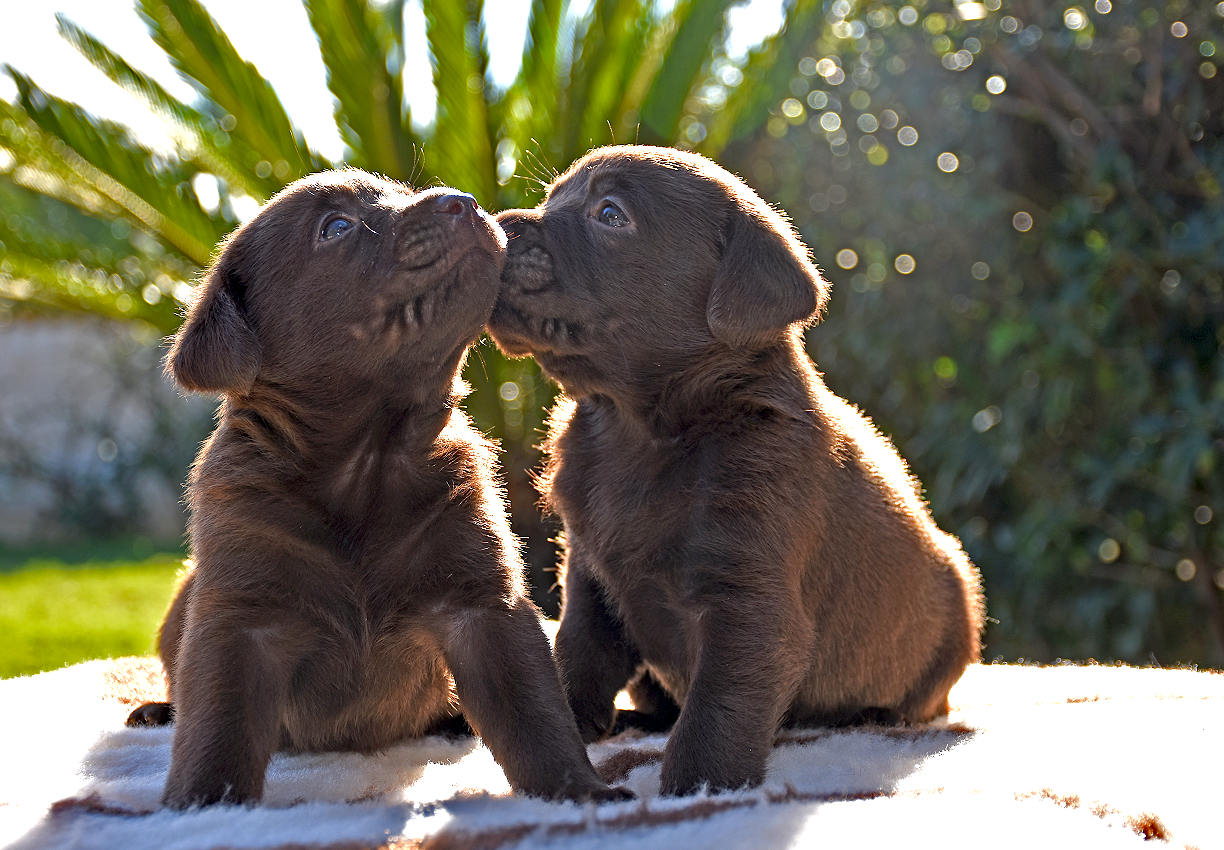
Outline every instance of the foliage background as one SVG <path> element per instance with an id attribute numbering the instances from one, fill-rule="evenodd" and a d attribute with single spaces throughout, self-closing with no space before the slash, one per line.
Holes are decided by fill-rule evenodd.
<path id="1" fill-rule="evenodd" d="M 727 55 L 724 0 L 682 0 L 663 9 L 650 2 L 534 0 L 520 75 L 504 90 L 490 83 L 480 2 L 423 2 L 439 109 L 431 126 L 417 129 L 403 101 L 403 0 L 371 6 L 360 0 L 307 0 L 350 164 L 421 184 L 441 182 L 467 189 L 490 210 L 534 204 L 550 176 L 594 144 L 635 140 L 693 148 L 716 158 L 789 213 L 836 286 L 827 318 L 809 333 L 809 348 L 831 386 L 869 412 L 910 461 L 942 526 L 959 534 L 984 572 L 991 611 L 987 656 L 1224 665 L 1224 470 L 1224 336 L 1222 172 L 1224 4 L 1163 0 L 988 0 L 984 2 L 791 0 L 783 30 L 743 58 Z M 149 32 L 199 94 L 182 103 L 65 18 L 61 32 L 102 70 L 146 100 L 180 140 L 174 156 L 154 154 L 127 131 L 46 93 L 18 69 L 8 68 L 20 97 L 0 105 L 1 195 L 11 214 L 0 217 L 0 296 L 8 312 L 88 311 L 172 332 L 191 281 L 248 200 L 262 201 L 294 177 L 336 164 L 309 149 L 270 87 L 196 2 L 140 0 Z M 529 478 L 542 417 L 553 391 L 529 361 L 507 361 L 485 342 L 469 362 L 470 412 L 503 443 L 515 528 L 524 538 L 539 602 L 551 608 L 552 528 L 536 513 Z"/>

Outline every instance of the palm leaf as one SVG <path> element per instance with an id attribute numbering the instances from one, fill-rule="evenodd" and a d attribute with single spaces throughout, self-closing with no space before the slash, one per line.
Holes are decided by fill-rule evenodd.
<path id="1" fill-rule="evenodd" d="M 70 153 L 60 140 L 54 139 L 41 131 L 19 106 L 0 99 L 0 147 L 11 155 L 11 162 L 4 170 L 7 177 L 17 185 L 72 206 L 87 214 L 103 219 L 110 219 L 122 215 L 122 207 L 111 200 L 106 194 L 79 180 L 76 173 L 66 160 Z"/>
<path id="2" fill-rule="evenodd" d="M 481 35 L 480 22 L 481 3 L 477 0 L 461 3 L 450 0 L 424 0 L 427 38 L 433 64 L 433 77 L 437 95 L 437 115 L 430 145 L 425 150 L 425 167 L 445 183 L 472 193 L 485 206 L 494 206 L 497 197 L 493 152 L 488 125 L 484 89 L 486 82 L 487 51 Z"/>
<path id="3" fill-rule="evenodd" d="M 278 186 L 270 180 L 261 180 L 255 174 L 255 167 L 263 157 L 242 140 L 231 137 L 221 129 L 214 118 L 175 99 L 156 81 L 136 69 L 84 30 L 61 14 L 57 14 L 58 32 L 96 67 L 118 85 L 141 100 L 168 124 L 174 138 L 180 143 L 184 155 L 198 160 L 203 168 L 224 180 L 227 185 L 258 199 L 267 198 Z"/>
<path id="4" fill-rule="evenodd" d="M 672 14 L 676 30 L 668 46 L 660 68 L 654 76 L 650 89 L 644 98 L 639 112 L 641 121 L 641 140 L 648 143 L 669 144 L 676 141 L 687 98 L 704 67 L 710 60 L 715 39 L 724 31 L 726 10 L 737 0 L 686 0 L 677 4 Z"/>
<path id="5" fill-rule="evenodd" d="M 131 137 L 124 127 L 84 115 L 78 107 L 46 93 L 26 77 L 9 66 L 5 68 L 18 87 L 19 102 L 25 114 L 48 138 L 41 158 L 50 164 L 52 172 L 88 185 L 95 192 L 109 199 L 197 264 L 206 265 L 213 246 L 229 228 L 225 222 L 210 218 L 203 210 L 188 179 L 193 175 L 178 162 L 158 157 Z"/>
<path id="6" fill-rule="evenodd" d="M 23 250 L 23 246 L 5 245 L 6 274 L 0 276 L 0 298 L 24 303 L 33 310 L 86 313 L 124 321 L 136 319 L 146 322 L 164 333 L 172 332 L 178 325 L 180 304 L 159 294 L 157 302 L 150 304 L 140 293 L 114 281 L 123 279 L 116 273 L 106 274 L 105 270 L 41 257 Z"/>
<path id="7" fill-rule="evenodd" d="M 312 27 L 318 36 L 329 87 L 335 99 L 335 114 L 342 138 L 349 149 L 348 163 L 397 179 L 410 180 L 415 164 L 415 149 L 418 142 L 411 130 L 410 117 L 404 107 L 403 84 L 397 68 L 400 45 L 393 22 L 402 18 L 402 0 L 383 9 L 359 0 L 304 0 Z"/>
<path id="8" fill-rule="evenodd" d="M 229 133 L 243 140 L 263 157 L 262 165 L 257 164 L 257 175 L 266 180 L 274 174 L 274 187 L 331 165 L 324 158 L 309 149 L 300 133 L 293 127 L 283 106 L 270 84 L 253 66 L 239 55 L 226 35 L 197 0 L 140 0 L 139 10 L 154 40 L 167 54 L 176 68 L 219 113 L 215 116 Z"/>
<path id="9" fill-rule="evenodd" d="M 518 74 L 502 101 L 502 120 L 506 136 L 513 141 L 520 153 L 547 141 L 552 135 L 558 106 L 557 98 L 547 95 L 560 89 L 558 64 L 561 52 L 562 22 L 567 0 L 533 0 L 529 16 L 527 37 Z M 515 202 L 523 202 L 526 198 L 519 192 Z"/>
<path id="10" fill-rule="evenodd" d="M 634 64 L 632 23 L 649 15 L 649 2 L 645 0 L 595 0 L 583 19 L 576 23 L 569 57 L 568 80 L 561 109 L 571 119 L 558 122 L 554 130 L 553 154 L 566 163 L 598 143 L 609 140 L 610 130 L 601 124 L 611 119 L 615 105 L 607 97 L 609 86 L 627 79 Z"/>
<path id="11" fill-rule="evenodd" d="M 770 108 L 776 105 L 779 92 L 786 92 L 799 60 L 808 46 L 808 38 L 823 16 L 823 3 L 818 0 L 797 0 L 787 10 L 782 28 L 752 51 L 743 69 L 744 80 L 732 93 L 724 107 L 713 115 L 702 149 L 717 151 L 757 130 L 767 119 Z"/>
<path id="12" fill-rule="evenodd" d="M 574 78 L 579 87 L 574 91 L 572 104 L 581 116 L 567 152 L 572 157 L 579 156 L 591 147 L 614 141 L 615 127 L 621 124 L 621 109 L 636 111 L 637 104 L 622 104 L 625 88 L 648 53 L 647 47 L 657 26 L 649 2 L 601 2 L 595 4 L 595 16 L 584 37 L 581 49 L 581 66 Z"/>
<path id="13" fill-rule="evenodd" d="M 0 204 L 10 215 L 0 217 L 0 243 L 3 247 L 3 261 L 0 265 L 0 297 L 26 311 L 66 311 L 95 313 L 118 319 L 140 319 L 167 333 L 176 325 L 183 282 L 195 273 L 195 266 L 163 250 L 144 234 L 133 231 L 126 222 L 108 223 L 74 209 L 34 188 L 22 187 L 7 175 L 0 177 Z M 149 252 L 136 248 L 139 243 L 153 249 Z"/>

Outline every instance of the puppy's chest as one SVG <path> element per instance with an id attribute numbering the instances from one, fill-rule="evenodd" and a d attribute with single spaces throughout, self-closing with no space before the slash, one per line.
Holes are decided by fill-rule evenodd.
<path id="1" fill-rule="evenodd" d="M 555 463 L 550 499 L 565 523 L 568 537 L 593 555 L 599 569 L 614 581 L 619 577 L 663 576 L 685 566 L 707 534 L 709 522 L 727 493 L 714 444 L 666 442 L 628 446 L 611 441 L 580 440 L 576 449 L 562 453 Z"/>
<path id="2" fill-rule="evenodd" d="M 336 559 L 356 582 L 367 582 L 376 588 L 381 584 L 418 581 L 421 571 L 428 572 L 438 556 L 439 530 L 445 528 L 450 535 L 473 532 L 467 526 L 467 512 L 453 497 L 463 483 L 456 475 L 391 455 L 360 460 L 341 469 L 318 487 L 318 509 Z"/>

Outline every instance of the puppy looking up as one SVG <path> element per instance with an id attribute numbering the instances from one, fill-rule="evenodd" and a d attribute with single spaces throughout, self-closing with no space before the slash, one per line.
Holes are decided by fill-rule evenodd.
<path id="1" fill-rule="evenodd" d="M 775 731 L 782 723 L 837 724 L 875 720 L 918 722 L 946 713 L 949 688 L 978 656 L 982 613 L 978 575 L 955 539 L 936 528 L 902 459 L 861 413 L 828 390 L 804 351 L 801 329 L 822 311 L 828 288 L 791 226 L 741 181 L 704 157 L 668 149 L 630 146 L 596 149 L 559 176 L 538 208 L 499 214 L 509 239 L 502 291 L 490 322 L 491 335 L 508 355 L 532 354 L 566 392 L 553 414 L 542 490 L 548 505 L 564 520 L 563 611 L 555 652 L 580 731 L 589 742 L 609 730 L 614 720 L 613 696 L 637 674 L 660 684 L 681 708 L 662 761 L 662 789 L 667 795 L 760 783 Z"/>
<path id="2" fill-rule="evenodd" d="M 217 429 L 201 449 L 188 483 L 194 569 L 181 588 L 160 631 L 159 652 L 167 673 L 176 727 L 163 803 L 174 808 L 260 799 L 266 765 L 274 751 L 375 750 L 440 727 L 461 709 L 519 792 L 555 798 L 622 798 L 596 776 L 567 707 L 546 639 L 524 588 L 522 566 L 494 474 L 495 454 L 459 409 L 459 367 L 493 307 L 504 253 L 504 233 L 467 195 L 441 188 L 423 192 L 353 170 L 309 176 L 285 189 L 228 239 L 175 341 L 167 366 L 183 388 L 223 394 Z M 128 724 L 167 722 L 170 704 L 149 704 L 135 711 Z"/>

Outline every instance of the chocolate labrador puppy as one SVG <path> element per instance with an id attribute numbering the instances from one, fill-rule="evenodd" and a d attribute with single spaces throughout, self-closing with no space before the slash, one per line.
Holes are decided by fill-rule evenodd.
<path id="1" fill-rule="evenodd" d="M 185 389 L 223 395 L 218 427 L 201 449 L 188 483 L 194 565 L 163 623 L 158 644 L 173 702 L 137 708 L 128 724 L 175 722 L 172 759 L 162 802 L 172 807 L 258 801 L 273 751 L 376 750 L 449 724 L 461 709 L 519 792 L 553 798 L 616 799 L 627 795 L 597 778 L 566 704 L 546 638 L 524 587 L 523 570 L 494 473 L 495 453 L 457 406 L 463 391 L 458 370 L 494 306 L 505 236 L 469 195 L 442 188 L 420 191 L 355 170 L 311 176 L 286 188 L 230 237 L 210 270 L 168 357 L 168 369 Z"/>
<path id="2" fill-rule="evenodd" d="M 495 341 L 510 355 L 532 354 L 567 394 L 554 411 L 542 488 L 546 504 L 564 520 L 563 612 L 555 653 L 582 736 L 593 741 L 613 726 L 615 693 L 643 671 L 681 706 L 661 768 L 664 794 L 733 788 L 762 781 L 774 733 L 782 723 L 924 722 L 947 712 L 948 691 L 978 654 L 983 615 L 978 575 L 955 539 L 936 528 L 905 463 L 863 414 L 828 390 L 803 349 L 802 330 L 826 304 L 828 287 L 791 226 L 741 181 L 704 157 L 669 149 L 627 146 L 595 150 L 558 177 L 537 209 L 504 211 L 497 217 L 509 236 L 503 288 L 489 325 Z"/>

